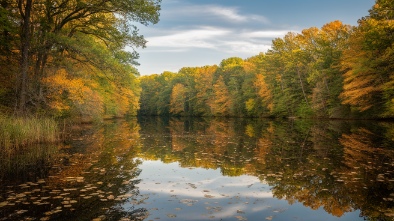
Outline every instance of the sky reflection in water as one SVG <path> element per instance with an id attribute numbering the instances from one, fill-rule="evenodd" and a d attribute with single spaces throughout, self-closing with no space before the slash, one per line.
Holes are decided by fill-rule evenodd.
<path id="1" fill-rule="evenodd" d="M 269 185 L 262 182 L 256 177 L 247 175 L 243 175 L 235 177 L 223 176 L 219 169 L 187 168 L 180 167 L 178 163 L 170 163 L 166 164 L 160 161 L 155 161 L 145 160 L 139 167 L 142 171 L 139 177 L 142 181 L 138 186 L 141 194 L 146 197 L 144 206 L 150 214 L 146 220 L 269 220 L 364 220 L 359 217 L 360 211 L 348 213 L 339 218 L 326 213 L 322 208 L 314 211 L 298 203 L 291 205 L 285 200 L 281 200 L 274 198 Z"/>
<path id="2" fill-rule="evenodd" d="M 133 119 L 109 121 L 99 126 L 85 125 L 61 145 L 31 148 L 22 153 L 10 156 L 0 151 L 0 220 L 145 220 L 235 220 L 335 220 L 346 221 L 369 220 L 392 221 L 394 216 L 394 127 L 392 122 L 358 121 L 319 121 L 291 120 L 279 121 L 248 119 L 167 119 L 151 118 Z"/>

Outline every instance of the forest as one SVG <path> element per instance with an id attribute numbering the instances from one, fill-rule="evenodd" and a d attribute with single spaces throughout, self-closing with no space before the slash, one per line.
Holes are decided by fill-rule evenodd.
<path id="1" fill-rule="evenodd" d="M 246 59 L 235 57 L 225 59 L 218 65 L 199 67 L 183 67 L 176 73 L 168 72 L 140 77 L 137 69 L 138 49 L 145 47 L 147 42 L 133 23 L 148 25 L 158 23 L 160 14 L 160 0 L 116 1 L 112 0 L 98 1 L 61 0 L 57 1 L 31 0 L 20 1 L 12 0 L 1 0 L 0 5 L 0 114 L 5 115 L 37 115 L 90 121 L 135 114 L 146 115 L 198 116 L 255 117 L 349 118 L 394 118 L 394 10 L 394 2 L 390 0 L 377 0 L 369 11 L 369 15 L 359 19 L 357 26 L 346 25 L 339 21 L 332 21 L 320 28 L 312 27 L 297 33 L 290 32 L 283 37 L 274 39 L 270 50 Z"/>
<path id="2" fill-rule="evenodd" d="M 139 56 L 136 49 L 145 47 L 146 41 L 134 24 L 139 23 L 145 25 L 156 24 L 159 20 L 160 0 L 93 0 L 89 1 L 71 0 L 0 0 L 0 113 L 21 116 L 32 115 L 49 116 L 57 118 L 72 118 L 80 120 L 93 120 L 108 117 L 119 117 L 129 114 L 137 114 L 140 91 L 138 80 L 139 73 L 135 67 Z"/>
<path id="3" fill-rule="evenodd" d="M 199 67 L 184 67 L 176 73 L 164 72 L 158 75 L 144 76 L 140 78 L 142 90 L 140 100 L 140 115 L 207 116 L 253 117 L 290 117 L 313 118 L 339 118 L 343 119 L 354 118 L 392 118 L 394 114 L 394 77 L 393 72 L 394 56 L 393 52 L 394 34 L 394 1 L 378 0 L 369 12 L 368 16 L 359 19 L 357 27 L 350 26 L 338 21 L 329 22 L 320 28 L 313 27 L 304 30 L 300 33 L 294 33 L 290 32 L 282 38 L 273 39 L 271 50 L 246 59 L 235 57 L 225 59 L 218 65 Z"/>

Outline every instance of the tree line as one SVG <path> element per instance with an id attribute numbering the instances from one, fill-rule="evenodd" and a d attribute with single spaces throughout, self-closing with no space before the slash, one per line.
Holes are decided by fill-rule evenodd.
<path id="1" fill-rule="evenodd" d="M 11 0 L 0 0 L 0 112 L 25 116 L 27 114 L 40 114 L 63 117 L 101 118 L 105 116 L 121 116 L 127 114 L 135 114 L 138 109 L 138 104 L 140 89 L 137 78 L 138 72 L 135 67 L 138 54 L 136 48 L 145 47 L 146 41 L 134 24 L 139 23 L 146 25 L 159 22 L 160 0 Z"/>
<path id="2" fill-rule="evenodd" d="M 271 50 L 246 59 L 235 57 L 225 59 L 218 65 L 199 67 L 184 67 L 176 73 L 168 72 L 139 78 L 136 67 L 138 56 L 136 49 L 145 47 L 146 41 L 133 23 L 152 24 L 159 22 L 160 0 L 106 0 L 102 1 L 60 0 L 0 0 L 0 112 L 19 115 L 36 114 L 64 117 L 98 119 L 129 114 L 194 116 L 275 117 L 379 118 L 390 118 L 394 116 L 393 36 L 394 30 L 394 2 L 389 0 L 377 0 L 375 5 L 369 10 L 369 15 L 360 19 L 357 26 L 350 26 L 334 20 L 320 28 L 313 27 L 298 33 L 289 33 L 282 38 L 273 39 Z"/>
<path id="3" fill-rule="evenodd" d="M 357 26 L 346 25 L 339 21 L 330 22 L 319 28 L 314 27 L 305 29 L 300 33 L 290 32 L 282 38 L 277 38 L 273 40 L 271 49 L 264 53 L 245 59 L 234 57 L 225 59 L 218 65 L 199 67 L 184 67 L 176 73 L 170 72 L 141 77 L 140 115 L 208 116 L 261 117 L 312 117 L 335 118 L 394 118 L 394 2 L 389 0 L 377 0 L 375 5 L 369 11 L 369 15 L 360 19 Z"/>

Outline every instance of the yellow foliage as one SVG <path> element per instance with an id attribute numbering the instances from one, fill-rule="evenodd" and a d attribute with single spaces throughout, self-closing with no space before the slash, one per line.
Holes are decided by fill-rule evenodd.
<path id="1" fill-rule="evenodd" d="M 231 114 L 231 110 L 232 102 L 229 91 L 228 90 L 226 85 L 225 84 L 222 76 L 219 77 L 219 78 L 213 86 L 214 99 L 209 105 L 213 114 L 217 116 L 227 116 Z"/>
<path id="2" fill-rule="evenodd" d="M 102 100 L 98 93 L 92 90 L 90 87 L 86 86 L 84 79 L 70 79 L 66 70 L 64 69 L 60 69 L 53 75 L 42 79 L 42 81 L 47 87 L 49 91 L 47 94 L 48 105 L 53 109 L 60 112 L 71 109 L 72 106 L 76 110 L 82 115 L 91 115 L 94 113 L 98 114 L 102 112 Z"/>
<path id="3" fill-rule="evenodd" d="M 255 103 L 254 99 L 251 98 L 249 99 L 245 102 L 245 107 L 247 111 L 251 112 L 255 107 Z"/>
<path id="4" fill-rule="evenodd" d="M 253 125 L 249 124 L 246 126 L 245 133 L 245 134 L 249 136 L 250 137 L 255 137 L 255 131 L 253 127 Z"/>
<path id="5" fill-rule="evenodd" d="M 173 114 L 180 114 L 184 112 L 184 107 L 186 96 L 186 89 L 184 85 L 179 83 L 178 83 L 173 87 L 170 99 L 170 112 Z"/>
<path id="6" fill-rule="evenodd" d="M 257 91 L 257 95 L 262 98 L 265 103 L 265 104 L 270 111 L 271 113 L 273 110 L 274 106 L 272 100 L 272 95 L 267 83 L 266 84 L 265 78 L 263 75 L 259 74 L 257 76 L 256 74 L 256 79 L 254 82 L 254 86 L 256 87 Z"/>

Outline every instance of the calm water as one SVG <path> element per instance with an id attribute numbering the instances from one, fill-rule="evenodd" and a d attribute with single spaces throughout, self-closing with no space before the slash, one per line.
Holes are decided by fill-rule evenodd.
<path id="1" fill-rule="evenodd" d="M 0 155 L 0 220 L 201 220 L 359 220 L 394 220 L 394 123 L 370 121 L 320 121 L 292 120 L 279 121 L 250 119 L 186 119 L 135 118 L 127 120 L 108 121 L 100 126 L 87 125 L 75 129 L 70 139 L 60 145 L 37 146 L 16 156 L 2 151 Z"/>

